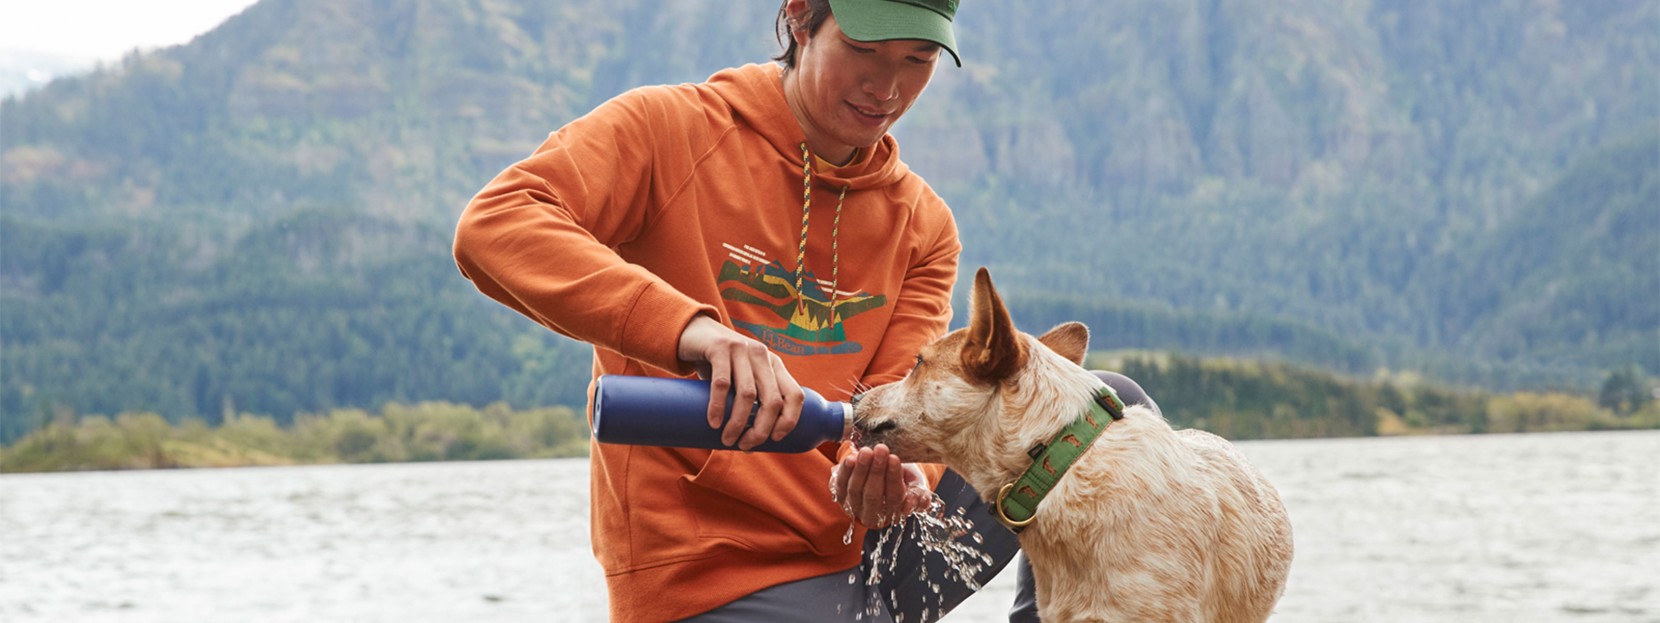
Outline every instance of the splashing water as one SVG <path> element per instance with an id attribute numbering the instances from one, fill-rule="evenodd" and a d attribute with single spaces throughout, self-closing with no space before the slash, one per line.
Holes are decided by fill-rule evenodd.
<path id="1" fill-rule="evenodd" d="M 859 615 L 877 616 L 884 610 L 878 588 L 885 577 L 896 574 L 900 550 L 908 541 L 922 548 L 922 557 L 936 556 L 943 560 L 944 578 L 930 578 L 928 564 L 917 564 L 918 580 L 934 594 L 934 603 L 921 609 L 921 623 L 926 623 L 944 616 L 947 611 L 944 602 L 943 583 L 961 584 L 976 592 L 982 587 L 975 578 L 993 563 L 993 557 L 976 546 L 983 543 L 983 536 L 975 530 L 973 521 L 967 517 L 965 508 L 958 508 L 948 515 L 943 500 L 936 494 L 927 510 L 912 514 L 880 532 L 866 562 L 867 605 Z M 891 589 L 887 597 L 888 603 L 897 603 L 899 595 Z M 851 525 L 843 543 L 850 543 L 853 530 Z M 904 623 L 904 612 L 896 615 L 896 623 Z M 972 543 L 959 539 L 970 535 Z"/>

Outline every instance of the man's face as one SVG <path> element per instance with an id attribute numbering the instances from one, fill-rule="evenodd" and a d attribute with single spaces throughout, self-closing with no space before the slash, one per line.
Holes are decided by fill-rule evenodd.
<path id="1" fill-rule="evenodd" d="M 800 29 L 793 33 L 799 46 L 796 67 L 798 107 L 810 143 L 821 156 L 833 160 L 842 160 L 854 150 L 875 144 L 910 107 L 928 84 L 942 50 L 936 43 L 917 40 L 862 42 L 853 40 L 843 34 L 832 14 L 813 36 Z"/>

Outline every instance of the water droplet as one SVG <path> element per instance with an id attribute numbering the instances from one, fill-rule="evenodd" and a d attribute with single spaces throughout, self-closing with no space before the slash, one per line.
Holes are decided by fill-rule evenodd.
<path id="1" fill-rule="evenodd" d="M 992 555 L 981 550 L 985 537 L 975 529 L 974 521 L 968 518 L 964 507 L 947 514 L 943 501 L 935 494 L 927 510 L 903 517 L 886 529 L 877 532 L 866 563 L 866 587 L 878 587 L 888 574 L 898 573 L 897 565 L 901 549 L 908 547 L 921 547 L 924 557 L 937 557 L 944 562 L 944 577 L 929 578 L 929 563 L 916 567 L 917 581 L 936 595 L 932 601 L 940 606 L 939 616 L 943 616 L 944 587 L 948 584 L 959 584 L 977 591 L 981 587 L 974 577 L 992 564 Z M 882 597 L 876 591 L 867 591 L 867 605 L 863 614 L 869 614 L 873 620 L 882 618 Z M 925 622 L 931 620 L 925 606 L 920 619 Z M 898 594 L 889 594 L 888 599 L 896 602 Z"/>

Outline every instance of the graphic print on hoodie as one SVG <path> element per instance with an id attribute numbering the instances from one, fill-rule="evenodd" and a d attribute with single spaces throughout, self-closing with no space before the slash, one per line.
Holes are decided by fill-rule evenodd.
<path id="1" fill-rule="evenodd" d="M 723 299 L 763 309 L 769 322 L 750 322 L 734 317 L 733 324 L 778 352 L 797 356 L 857 353 L 864 348 L 858 341 L 847 341 L 843 321 L 864 312 L 879 308 L 887 303 L 884 295 L 865 292 L 830 291 L 836 284 L 818 278 L 812 270 L 803 271 L 800 289 L 796 285 L 796 275 L 776 259 L 768 260 L 766 252 L 749 245 L 724 243 L 729 258 L 723 262 L 718 279 Z"/>

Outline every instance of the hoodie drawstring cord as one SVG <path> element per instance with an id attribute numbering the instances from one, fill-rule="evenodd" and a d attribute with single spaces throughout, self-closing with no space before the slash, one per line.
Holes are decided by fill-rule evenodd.
<path id="1" fill-rule="evenodd" d="M 802 290 L 806 249 L 808 240 L 813 160 L 806 142 L 801 142 L 804 163 L 803 172 L 803 214 L 795 277 L 795 285 L 797 297 L 797 307 L 801 308 L 805 303 Z M 835 307 L 839 293 L 839 225 L 843 204 L 848 189 L 845 185 L 840 191 L 837 202 L 832 227 L 832 278 L 828 303 L 828 321 L 833 323 L 835 319 Z"/>

